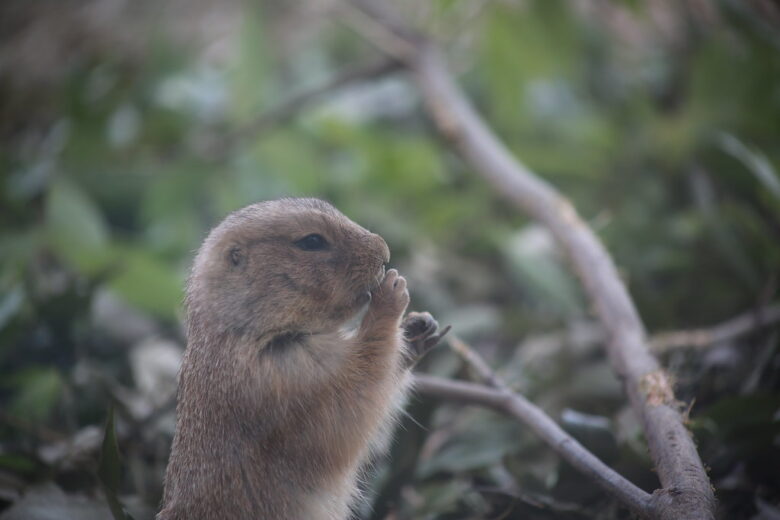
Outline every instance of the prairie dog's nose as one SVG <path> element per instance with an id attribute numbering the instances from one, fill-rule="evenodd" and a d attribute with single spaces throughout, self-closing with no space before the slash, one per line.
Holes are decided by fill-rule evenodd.
<path id="1" fill-rule="evenodd" d="M 382 237 L 374 233 L 374 236 L 378 241 L 381 252 L 382 259 L 384 264 L 388 263 L 390 259 L 390 251 L 388 246 Z"/>

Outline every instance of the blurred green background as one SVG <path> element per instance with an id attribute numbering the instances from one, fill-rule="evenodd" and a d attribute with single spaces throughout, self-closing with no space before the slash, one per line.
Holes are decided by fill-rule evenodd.
<path id="1" fill-rule="evenodd" d="M 36 507 L 60 518 L 108 518 L 95 471 L 108 409 L 115 406 L 122 459 L 120 497 L 137 519 L 153 517 L 173 429 L 170 397 L 183 341 L 180 328 L 182 289 L 192 255 L 209 228 L 232 210 L 262 199 L 302 195 L 326 198 L 354 220 L 385 237 L 393 252 L 392 263 L 409 278 L 413 309 L 429 310 L 475 346 L 514 386 L 531 397 L 601 457 L 649 491 L 658 486 L 640 432 L 600 347 L 603 340 L 586 301 L 549 235 L 491 190 L 434 132 L 411 80 L 400 70 L 349 82 L 280 114 L 276 107 L 344 72 L 382 58 L 357 33 L 341 3 L 73 0 L 5 0 L 0 8 L 0 506 L 0 518 L 39 518 Z M 522 161 L 569 197 L 611 252 L 650 332 L 709 326 L 745 312 L 760 313 L 777 299 L 780 260 L 780 9 L 769 1 L 441 0 L 398 3 L 398 11 L 442 43 L 454 74 L 488 122 Z M 627 512 L 546 449 L 521 426 L 485 411 L 447 406 L 414 398 L 390 457 L 371 472 L 362 518 L 628 518 Z M 697 349 L 678 347 L 661 357 L 675 378 L 720 502 L 720 518 L 777 518 L 780 513 L 780 361 L 777 325 Z M 457 359 L 442 346 L 421 368 L 440 375 L 466 377 Z"/>

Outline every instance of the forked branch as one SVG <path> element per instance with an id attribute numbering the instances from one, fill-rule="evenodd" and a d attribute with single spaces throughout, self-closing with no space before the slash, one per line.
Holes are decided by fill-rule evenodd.
<path id="1" fill-rule="evenodd" d="M 517 160 L 476 112 L 447 69 L 444 59 L 434 43 L 405 25 L 394 15 L 383 10 L 386 5 L 368 0 L 351 0 L 351 4 L 415 51 L 401 56 L 418 84 L 429 113 L 439 131 L 474 169 L 520 209 L 548 227 L 569 259 L 608 334 L 607 349 L 613 368 L 622 381 L 633 408 L 640 418 L 663 488 L 654 493 L 653 518 L 711 520 L 714 516 L 715 501 L 711 486 L 690 434 L 686 427 L 669 379 L 649 350 L 644 326 L 609 254 L 568 200 Z"/>
<path id="2" fill-rule="evenodd" d="M 642 517 L 650 517 L 654 498 L 630 482 L 600 460 L 560 427 L 542 410 L 529 401 L 523 396 L 512 391 L 474 350 L 455 336 L 450 336 L 449 344 L 484 383 L 483 385 L 449 380 L 419 374 L 415 378 L 415 390 L 432 397 L 467 404 L 473 404 L 493 409 L 520 421 L 527 426 L 566 461 L 618 499 L 627 507 Z"/>

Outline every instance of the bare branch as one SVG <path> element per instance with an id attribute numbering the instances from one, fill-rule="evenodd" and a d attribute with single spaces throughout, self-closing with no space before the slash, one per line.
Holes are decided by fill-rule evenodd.
<path id="1" fill-rule="evenodd" d="M 262 114 L 258 118 L 236 131 L 235 139 L 239 140 L 254 137 L 272 127 L 278 126 L 300 112 L 302 108 L 307 106 L 317 101 L 324 96 L 344 87 L 360 81 L 366 81 L 384 76 L 401 68 L 401 64 L 394 59 L 385 59 L 348 68 L 322 84 L 311 89 L 294 95 L 279 105 Z"/>
<path id="2" fill-rule="evenodd" d="M 555 423 L 551 418 L 521 395 L 513 393 L 504 387 L 500 389 L 493 389 L 483 385 L 450 380 L 437 377 L 417 374 L 414 380 L 414 386 L 418 392 L 439 399 L 486 407 L 515 418 L 527 426 L 567 462 L 592 479 L 634 512 L 644 517 L 649 517 L 652 510 L 653 497 L 634 485 L 601 461 Z"/>
<path id="3" fill-rule="evenodd" d="M 702 348 L 743 335 L 752 331 L 771 325 L 780 321 L 780 303 L 759 310 L 746 312 L 727 321 L 709 328 L 703 328 L 679 331 L 662 332 L 651 336 L 649 343 L 654 352 L 664 352 L 675 348 L 688 347 Z"/>
<path id="4" fill-rule="evenodd" d="M 510 389 L 487 364 L 469 345 L 464 342 L 457 336 L 453 334 L 449 339 L 449 343 L 451 347 L 466 363 L 470 368 L 476 372 L 479 377 L 487 385 L 497 389 L 506 390 Z"/>
<path id="5" fill-rule="evenodd" d="M 408 61 L 415 53 L 415 48 L 402 37 L 396 34 L 382 24 L 376 22 L 372 17 L 348 3 L 340 3 L 337 12 L 340 16 L 337 20 L 343 23 L 373 45 L 382 52 L 402 62 Z"/>
<path id="6" fill-rule="evenodd" d="M 486 385 L 493 388 L 496 395 L 495 399 L 487 400 L 483 403 L 468 401 L 472 404 L 481 404 L 503 412 L 519 420 L 525 424 L 565 460 L 584 474 L 589 477 L 639 515 L 650 516 L 653 498 L 617 473 L 595 456 L 556 424 L 546 413 L 529 401 L 523 396 L 512 391 L 504 381 L 493 371 L 479 354 L 455 335 L 450 335 L 449 344 Z M 463 399 L 467 397 L 484 398 L 484 394 L 467 393 L 452 394 L 442 393 L 446 386 L 443 381 L 434 381 L 432 386 L 430 378 L 423 378 L 423 385 L 420 389 L 434 391 L 433 386 L 438 390 L 437 397 Z M 461 391 L 468 387 L 460 386 Z"/>
<path id="7" fill-rule="evenodd" d="M 669 379 L 648 349 L 644 326 L 610 256 L 567 199 L 517 160 L 479 116 L 452 78 L 438 49 L 418 33 L 406 40 L 416 48 L 416 54 L 406 62 L 416 79 L 430 114 L 440 132 L 472 167 L 518 207 L 548 227 L 561 245 L 576 271 L 608 334 L 607 349 L 614 369 L 623 382 L 633 408 L 641 419 L 652 457 L 655 462 L 663 489 L 656 491 L 653 517 L 666 519 L 679 518 L 710 520 L 714 517 L 715 500 L 712 488 L 689 432 L 686 428 Z M 382 5 L 366 0 L 351 1 L 395 34 L 401 36 L 412 31 L 399 27 L 397 21 L 384 15 Z"/>
<path id="8" fill-rule="evenodd" d="M 655 333 L 650 335 L 648 342 L 652 351 L 659 354 L 676 349 L 692 347 L 696 349 L 704 349 L 712 345 L 737 338 L 780 322 L 780 303 L 744 312 L 721 323 L 706 327 L 684 330 L 672 330 Z M 551 353 L 568 345 L 577 345 L 583 348 L 595 346 L 604 342 L 608 336 L 599 322 L 584 322 L 566 330 L 533 335 L 525 338 L 517 349 L 524 350 L 540 348 L 546 352 Z"/>
<path id="9" fill-rule="evenodd" d="M 252 139 L 256 139 L 271 130 L 280 126 L 297 115 L 305 108 L 329 94 L 354 83 L 370 80 L 384 76 L 402 68 L 402 64 L 397 60 L 390 58 L 348 68 L 322 84 L 294 95 L 278 105 L 261 114 L 251 121 L 232 131 L 208 145 L 208 155 L 213 160 L 223 160 L 235 148 Z"/>

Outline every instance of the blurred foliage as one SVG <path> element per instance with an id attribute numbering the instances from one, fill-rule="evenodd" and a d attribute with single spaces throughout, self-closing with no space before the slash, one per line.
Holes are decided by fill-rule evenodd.
<path id="1" fill-rule="evenodd" d="M 353 219 L 386 237 L 395 263 L 409 277 L 413 308 L 430 310 L 480 349 L 518 388 L 537 401 L 606 461 L 649 491 L 658 486 L 641 435 L 597 342 L 583 342 L 578 326 L 590 317 L 588 304 L 547 232 L 529 222 L 458 159 L 430 129 L 412 84 L 401 74 L 350 85 L 300 109 L 275 127 L 231 141 L 224 139 L 294 94 L 318 85 L 344 67 L 375 59 L 369 47 L 340 22 L 282 3 L 139 2 L 134 11 L 100 10 L 106 0 L 91 0 L 80 5 L 12 0 L 0 7 L 3 21 L 0 86 L 0 504 L 3 518 L 32 518 L 31 507 L 46 500 L 63 517 L 106 518 L 109 511 L 97 490 L 100 443 L 90 428 L 104 423 L 109 406 L 117 406 L 117 435 L 124 454 L 121 480 L 113 467 L 113 488 L 136 519 L 151 518 L 158 499 L 172 431 L 172 414 L 140 380 L 163 370 L 142 342 L 156 335 L 180 343 L 181 293 L 191 255 L 209 228 L 233 209 L 261 199 L 305 195 L 327 198 Z M 569 196 L 611 251 L 650 331 L 703 326 L 770 303 L 777 295 L 780 254 L 780 35 L 776 17 L 733 2 L 584 2 L 441 0 L 432 4 L 402 6 L 445 44 L 453 70 L 487 120 L 522 161 Z M 626 518 L 628 513 L 556 457 L 522 427 L 495 414 L 414 399 L 389 462 L 379 462 L 362 516 L 405 518 Z M 663 359 L 678 381 L 679 397 L 691 406 L 691 424 L 719 496 L 721 518 L 769 518 L 780 514 L 780 359 L 776 326 L 699 351 L 676 350 Z M 458 360 L 441 348 L 421 368 L 438 374 L 461 377 Z M 571 330 L 557 345 L 543 342 L 541 332 Z"/>

